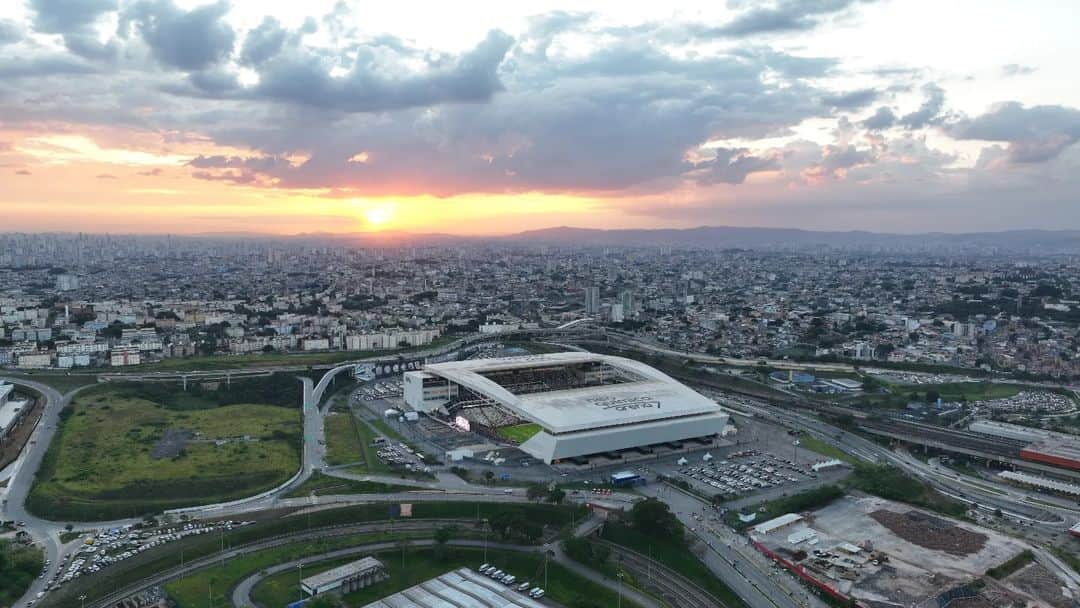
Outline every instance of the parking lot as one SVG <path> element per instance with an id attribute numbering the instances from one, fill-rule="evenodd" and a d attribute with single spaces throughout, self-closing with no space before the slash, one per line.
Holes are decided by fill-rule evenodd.
<path id="1" fill-rule="evenodd" d="M 149 529 L 136 527 L 131 525 L 86 534 L 80 538 L 81 542 L 64 555 L 63 559 L 68 560 L 58 571 L 55 578 L 44 588 L 47 592 L 84 575 L 98 572 L 108 566 L 131 558 L 149 549 L 190 536 L 230 530 L 254 522 L 239 522 L 230 520 L 211 523 L 184 523 L 173 526 Z"/>
<path id="2" fill-rule="evenodd" d="M 375 381 L 365 384 L 353 393 L 355 401 L 371 401 L 393 397 L 400 397 L 402 394 L 403 383 L 400 377 L 396 379 L 388 379 Z"/>
<path id="3" fill-rule="evenodd" d="M 801 464 L 774 454 L 752 450 L 741 450 L 722 457 L 692 463 L 686 459 L 679 460 L 686 463 L 677 467 L 674 478 L 683 480 L 705 495 L 721 495 L 726 502 L 772 490 L 769 494 L 791 491 L 803 491 L 807 486 L 815 485 L 822 475 L 834 476 L 835 471 L 815 471 L 813 465 Z"/>

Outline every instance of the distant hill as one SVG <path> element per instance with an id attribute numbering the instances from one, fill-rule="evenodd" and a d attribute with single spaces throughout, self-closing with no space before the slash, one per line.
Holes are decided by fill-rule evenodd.
<path id="1" fill-rule="evenodd" d="M 255 233 L 203 233 L 195 238 L 229 238 L 289 242 L 315 246 L 340 246 L 360 248 L 446 246 L 473 244 L 500 244 L 541 245 L 564 247 L 660 247 L 710 249 L 739 249 L 789 251 L 916 252 L 987 255 L 995 253 L 1024 254 L 1080 254 L 1080 230 L 1016 230 L 996 232 L 899 234 L 862 231 L 818 231 L 788 228 L 703 226 L 684 229 L 597 229 L 560 227 L 528 231 L 502 236 L 474 236 L 437 233 L 413 233 L 398 231 L 339 233 L 304 233 L 287 236 Z"/>
<path id="2" fill-rule="evenodd" d="M 1039 253 L 1080 253 L 1080 230 L 1018 230 L 998 232 L 901 234 L 860 231 L 817 231 L 783 228 L 758 228 L 750 227 L 705 226 L 685 229 L 625 229 L 603 230 L 562 227 L 523 232 L 503 238 L 508 241 L 563 246 L 631 247 L 635 246 L 704 248 L 721 249 L 727 248 L 792 250 L 825 249 L 880 251 L 902 251 L 983 252 L 999 251 Z"/>

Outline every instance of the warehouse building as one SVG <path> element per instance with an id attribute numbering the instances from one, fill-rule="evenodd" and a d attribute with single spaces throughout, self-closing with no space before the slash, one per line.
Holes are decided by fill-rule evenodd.
<path id="1" fill-rule="evenodd" d="M 340 591 L 344 593 L 356 591 L 383 580 L 387 578 L 385 567 L 381 561 L 370 556 L 303 579 L 301 583 L 302 590 L 310 597 L 332 591 Z"/>
<path id="2" fill-rule="evenodd" d="M 1020 456 L 1027 460 L 1054 465 L 1060 467 L 1080 471 L 1080 442 L 1071 439 L 1049 438 L 1030 445 L 1020 450 Z"/>
<path id="3" fill-rule="evenodd" d="M 521 450 L 548 463 L 628 450 L 639 450 L 694 439 L 708 441 L 723 434 L 730 417 L 716 403 L 650 366 L 626 358 L 583 352 L 569 352 L 506 358 L 470 360 L 427 365 L 423 370 L 405 372 L 404 397 L 411 408 L 443 419 L 461 428 L 520 445 Z"/>
<path id="4" fill-rule="evenodd" d="M 363 608 L 471 608 L 482 607 L 505 608 L 544 608 L 550 604 L 541 603 L 516 590 L 492 580 L 467 568 L 460 568 L 377 601 L 367 604 Z"/>

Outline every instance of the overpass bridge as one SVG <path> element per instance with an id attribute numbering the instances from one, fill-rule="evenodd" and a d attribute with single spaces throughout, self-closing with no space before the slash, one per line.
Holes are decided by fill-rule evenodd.
<path id="1" fill-rule="evenodd" d="M 1007 439 L 965 431 L 958 431 L 929 425 L 896 421 L 882 421 L 860 420 L 857 425 L 863 431 L 911 445 L 918 445 L 954 454 L 959 454 L 1016 469 L 1023 469 L 1058 477 L 1064 477 L 1080 481 L 1080 471 L 1074 471 L 1021 458 L 1020 451 L 1028 442 Z"/>

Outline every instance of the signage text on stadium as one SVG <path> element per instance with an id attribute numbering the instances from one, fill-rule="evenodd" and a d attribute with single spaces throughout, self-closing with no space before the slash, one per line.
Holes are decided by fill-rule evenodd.
<path id="1" fill-rule="evenodd" d="M 653 397 L 647 396 L 636 396 L 632 397 L 597 397 L 589 399 L 592 404 L 600 407 L 605 410 L 625 411 L 649 408 L 653 408 L 660 409 L 661 405 L 659 400 Z"/>

